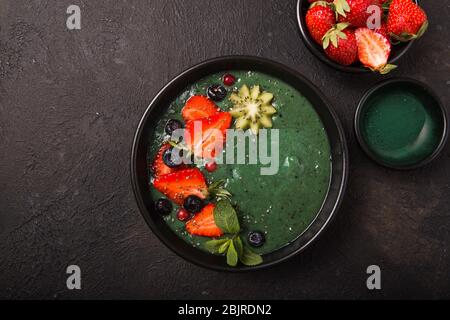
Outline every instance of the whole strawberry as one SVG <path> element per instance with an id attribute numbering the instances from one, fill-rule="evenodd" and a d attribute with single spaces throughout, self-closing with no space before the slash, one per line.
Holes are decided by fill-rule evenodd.
<path id="1" fill-rule="evenodd" d="M 329 29 L 331 29 L 336 22 L 335 14 L 330 5 L 323 1 L 318 1 L 313 3 L 307 12 L 306 17 L 306 24 L 309 31 L 312 37 L 318 44 L 322 45 L 322 38 Z"/>
<path id="2" fill-rule="evenodd" d="M 426 13 L 416 4 L 411 0 L 392 0 L 389 9 L 387 25 L 388 32 L 393 38 L 404 42 L 419 38 L 424 34 L 428 26 L 428 21 Z"/>
<path id="3" fill-rule="evenodd" d="M 388 40 L 389 40 L 389 35 L 387 29 L 387 23 L 384 21 L 383 21 L 380 27 L 380 28 L 372 30 L 379 34 L 383 36 Z"/>
<path id="4" fill-rule="evenodd" d="M 354 31 L 349 28 L 347 23 L 339 23 L 333 28 L 327 32 L 323 38 L 323 47 L 327 56 L 334 61 L 342 65 L 348 66 L 352 64 L 357 61 L 358 49 Z"/>
<path id="5" fill-rule="evenodd" d="M 379 0 L 334 0 L 336 11 L 339 15 L 338 22 L 346 22 L 350 23 L 353 27 L 367 27 L 368 20 L 373 14 L 372 10 L 367 10 L 371 6 L 376 6 L 379 8 L 379 12 L 382 13 L 381 5 Z"/>

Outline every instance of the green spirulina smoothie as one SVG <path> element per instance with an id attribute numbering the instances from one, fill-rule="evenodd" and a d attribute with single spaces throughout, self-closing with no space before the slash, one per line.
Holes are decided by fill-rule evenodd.
<path id="1" fill-rule="evenodd" d="M 230 71 L 238 80 L 232 89 L 239 89 L 244 83 L 249 86 L 260 85 L 262 89 L 274 94 L 274 105 L 278 111 L 273 120 L 273 129 L 279 129 L 279 169 L 276 175 L 261 175 L 261 165 L 238 164 L 221 164 L 215 172 L 209 173 L 201 168 L 209 182 L 221 179 L 226 179 L 226 189 L 232 193 L 231 201 L 238 209 L 238 214 L 242 230 L 242 238 L 245 239 L 249 231 L 265 231 L 266 241 L 262 247 L 253 249 L 258 253 L 268 253 L 287 245 L 303 233 L 312 222 L 318 213 L 328 192 L 331 170 L 331 159 L 329 141 L 322 122 L 311 104 L 294 88 L 280 80 L 259 72 Z M 199 94 L 204 95 L 210 84 L 221 83 L 222 73 L 209 76 L 188 87 L 168 108 L 166 113 L 156 122 L 154 134 L 150 138 L 152 145 L 149 151 L 149 163 L 153 159 L 164 138 L 164 127 L 169 118 L 181 120 L 181 110 L 188 98 L 193 95 Z M 196 247 L 202 248 L 203 243 L 211 239 L 189 235 L 185 230 L 183 222 L 179 222 L 176 217 L 176 207 L 171 215 L 165 218 L 169 226 L 182 238 Z M 217 105 L 223 110 L 229 110 L 233 104 L 226 98 Z M 153 199 L 164 197 L 157 191 L 151 187 Z"/>

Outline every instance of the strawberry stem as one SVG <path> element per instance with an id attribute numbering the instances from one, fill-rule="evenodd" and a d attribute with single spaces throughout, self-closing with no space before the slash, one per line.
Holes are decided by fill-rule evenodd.
<path id="1" fill-rule="evenodd" d="M 350 12 L 350 7 L 347 1 L 348 0 L 334 0 L 333 5 L 334 3 L 336 13 L 341 16 L 346 17 L 346 13 L 349 12 Z"/>
<path id="2" fill-rule="evenodd" d="M 345 29 L 350 25 L 347 23 L 338 23 L 332 28 L 326 32 L 322 39 L 323 43 L 323 48 L 326 49 L 329 47 L 330 42 L 332 43 L 334 47 L 338 48 L 338 38 L 346 40 L 347 38 L 346 34 L 341 31 Z"/>
<path id="3" fill-rule="evenodd" d="M 309 8 L 310 9 L 314 7 L 319 5 L 322 6 L 328 6 L 331 4 L 325 1 L 316 1 L 312 3 Z"/>
<path id="4" fill-rule="evenodd" d="M 426 31 L 428 29 L 429 23 L 428 21 L 425 21 L 417 32 L 417 34 L 413 34 L 407 33 L 405 32 L 399 35 L 391 33 L 390 32 L 390 36 L 396 40 L 402 42 L 406 42 L 410 41 L 415 40 L 421 37 Z"/>

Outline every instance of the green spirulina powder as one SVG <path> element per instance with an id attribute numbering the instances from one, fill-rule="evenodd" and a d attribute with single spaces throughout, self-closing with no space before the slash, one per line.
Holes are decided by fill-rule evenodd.
<path id="1" fill-rule="evenodd" d="M 367 100 L 363 108 L 360 121 L 360 128 L 362 136 L 373 155 L 385 164 L 393 166 L 411 166 L 420 162 L 430 156 L 439 145 L 443 132 L 442 117 L 436 101 L 419 88 L 406 84 L 380 88 Z"/>

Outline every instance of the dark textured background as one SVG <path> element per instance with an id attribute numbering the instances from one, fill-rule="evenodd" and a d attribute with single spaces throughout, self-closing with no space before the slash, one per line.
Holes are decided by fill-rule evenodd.
<path id="1" fill-rule="evenodd" d="M 396 172 L 377 166 L 362 153 L 352 133 L 352 118 L 358 100 L 366 89 L 382 78 L 377 75 L 352 75 L 339 73 L 318 62 L 306 49 L 298 34 L 294 0 L 207 0 L 63 1 L 24 1 L 0 0 L 0 297 L 7 298 L 442 298 L 450 298 L 450 147 L 446 147 L 441 156 L 429 166 L 412 172 Z M 166 82 L 186 68 L 208 58 L 229 54 L 249 54 L 273 59 L 295 68 L 309 78 L 329 97 L 343 122 L 349 142 L 351 161 L 348 193 L 336 221 L 318 243 L 301 255 L 273 269 L 248 274 L 223 274 L 202 269 L 185 262 L 162 245 L 147 227 L 136 206 L 130 185 L 129 156 L 133 133 L 150 100 Z M 450 9 L 447 1 L 422 1 L 430 17 L 431 27 L 425 37 L 416 43 L 393 74 L 409 76 L 432 85 L 446 105 L 450 96 L 450 54 L 448 20 Z M 68 291 L 65 285 L 65 268 L 70 264 L 78 264 L 82 270 L 82 291 Z M 366 290 L 366 266 L 377 263 L 382 269 L 382 291 L 374 292 Z M 69 32 L 65 27 L 66 9 L 69 4 L 79 4 L 82 12 L 82 30 Z"/>

